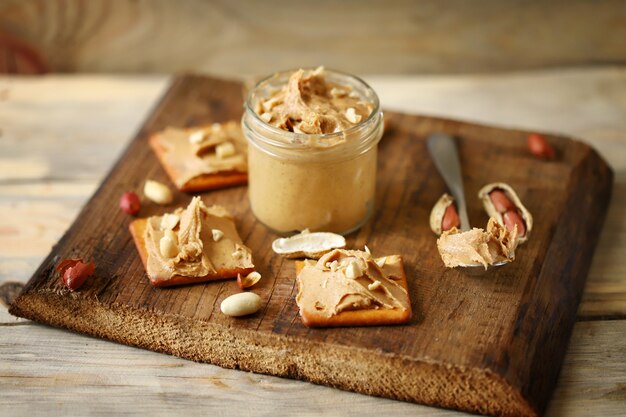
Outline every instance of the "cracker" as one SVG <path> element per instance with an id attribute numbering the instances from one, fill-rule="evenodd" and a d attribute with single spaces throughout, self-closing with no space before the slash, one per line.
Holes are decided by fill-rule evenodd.
<path id="1" fill-rule="evenodd" d="M 409 301 L 407 310 L 397 309 L 367 309 L 343 311 L 333 316 L 327 317 L 314 308 L 310 309 L 300 309 L 300 313 L 302 321 L 306 326 L 313 327 L 334 327 L 357 326 L 372 326 L 407 323 L 411 318 L 413 312 Z M 397 268 L 398 276 L 396 282 L 406 290 L 408 295 L 408 286 L 402 258 L 398 256 L 399 264 L 399 268 Z M 298 289 L 300 290 L 301 282 L 299 277 L 302 270 L 309 261 L 313 266 L 315 261 L 305 260 L 303 261 L 296 261 L 296 270 Z"/>
<path id="2" fill-rule="evenodd" d="M 158 287 L 162 287 L 213 281 L 236 278 L 238 274 L 247 275 L 255 269 L 251 268 L 218 269 L 215 273 L 200 277 L 192 277 L 177 275 L 167 279 L 160 277 L 154 277 L 148 276 L 152 285 Z M 145 232 L 147 223 L 147 219 L 136 219 L 129 225 L 129 229 L 145 269 L 147 272 L 148 253 L 145 241 Z"/>
<path id="3" fill-rule="evenodd" d="M 173 157 L 164 139 L 164 133 L 169 132 L 167 128 L 150 136 L 149 143 L 154 152 L 170 179 L 180 191 L 187 192 L 196 192 L 224 188 L 232 186 L 246 184 L 248 179 L 247 167 L 241 166 L 240 169 L 218 170 L 214 172 L 189 174 L 184 168 L 182 163 L 178 163 L 178 157 Z M 186 151 L 188 146 L 189 152 L 185 152 L 187 158 L 191 160 L 199 161 L 206 156 L 197 156 L 192 146 L 188 144 L 184 143 Z M 200 129 L 207 128 L 207 126 L 198 126 L 198 127 L 182 129 L 169 129 L 183 132 L 187 136 Z"/>

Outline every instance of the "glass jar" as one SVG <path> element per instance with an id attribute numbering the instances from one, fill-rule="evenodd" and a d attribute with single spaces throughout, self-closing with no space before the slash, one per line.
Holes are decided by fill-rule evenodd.
<path id="1" fill-rule="evenodd" d="M 343 234 L 347 234 L 361 227 L 373 213 L 374 205 L 377 164 L 377 145 L 383 135 L 383 115 L 380 110 L 378 97 L 371 87 L 355 76 L 334 71 L 325 70 L 325 81 L 352 88 L 353 94 L 358 94 L 359 99 L 370 102 L 373 110 L 367 118 L 344 131 L 326 134 L 312 134 L 296 133 L 280 129 L 265 122 L 255 111 L 261 101 L 265 99 L 285 85 L 293 71 L 280 72 L 261 81 L 251 90 L 246 101 L 242 123 L 243 132 L 248 142 L 249 196 L 252 211 L 259 221 L 277 233 L 286 234 L 307 229 L 311 231 L 328 231 Z"/>

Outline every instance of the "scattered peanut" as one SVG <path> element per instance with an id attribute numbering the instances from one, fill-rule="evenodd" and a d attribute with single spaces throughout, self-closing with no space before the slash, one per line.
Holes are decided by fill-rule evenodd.
<path id="1" fill-rule="evenodd" d="M 156 181 L 151 180 L 147 180 L 144 186 L 144 194 L 147 198 L 156 203 L 162 205 L 167 205 L 173 201 L 173 196 L 171 190 L 166 185 Z"/>
<path id="2" fill-rule="evenodd" d="M 96 267 L 94 263 L 83 263 L 81 259 L 65 259 L 57 265 L 56 270 L 60 273 L 63 282 L 71 291 L 75 291 L 83 285 L 87 278 L 93 275 Z"/>
<path id="3" fill-rule="evenodd" d="M 252 314 L 257 312 L 262 307 L 262 301 L 259 295 L 252 292 L 244 292 L 232 295 L 223 300 L 220 306 L 220 308 L 223 314 L 233 317 L 238 317 Z"/>
<path id="4" fill-rule="evenodd" d="M 527 140 L 527 144 L 529 149 L 532 154 L 540 158 L 545 159 L 553 159 L 555 156 L 555 151 L 553 147 L 546 141 L 545 137 L 539 134 L 533 133 L 528 136 Z"/>
<path id="5" fill-rule="evenodd" d="M 249 275 L 243 276 L 240 274 L 237 275 L 237 283 L 241 290 L 251 287 L 258 283 L 262 277 L 260 273 L 254 271 L 247 274 Z"/>
<path id="6" fill-rule="evenodd" d="M 136 215 L 140 211 L 141 205 L 140 200 L 136 193 L 132 192 L 126 192 L 121 195 L 119 205 L 120 209 L 128 214 L 132 215 Z"/>

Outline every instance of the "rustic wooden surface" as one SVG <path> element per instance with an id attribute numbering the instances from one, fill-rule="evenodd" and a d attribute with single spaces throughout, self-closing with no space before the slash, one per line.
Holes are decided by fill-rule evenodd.
<path id="1" fill-rule="evenodd" d="M 593 253 L 606 214 L 612 183 L 612 172 L 593 149 L 576 141 L 546 135 L 559 156 L 552 164 L 531 156 L 526 145 L 527 132 L 500 129 L 453 121 L 388 112 L 385 119 L 389 127 L 379 147 L 377 192 L 374 216 L 348 240 L 348 247 L 369 246 L 376 255 L 402 254 L 414 313 L 408 325 L 342 329 L 309 329 L 300 322 L 295 300 L 295 264 L 271 252 L 270 243 L 277 237 L 256 220 L 249 207 L 246 186 L 205 193 L 205 202 L 227 206 L 236 218 L 240 235 L 253 252 L 256 268 L 264 278 L 253 290 L 265 301 L 260 313 L 246 319 L 233 319 L 219 313 L 220 302 L 239 290 L 234 280 L 168 289 L 153 288 L 145 278 L 145 271 L 127 230 L 131 217 L 118 209 L 119 195 L 128 190 L 139 192 L 147 178 L 168 183 L 167 176 L 148 144 L 149 136 L 170 126 L 183 127 L 240 119 L 243 105 L 241 83 L 191 75 L 178 77 L 98 190 L 10 308 L 13 314 L 107 339 L 223 366 L 307 380 L 369 394 L 490 414 L 531 415 L 542 412 L 555 385 Z M 536 220 L 530 241 L 518 250 L 516 262 L 491 274 L 489 280 L 472 278 L 443 266 L 426 219 L 434 203 L 446 189 L 425 149 L 425 137 L 440 130 L 458 138 L 466 192 L 472 197 L 486 183 L 505 181 L 513 186 Z M 97 264 L 97 273 L 78 292 L 68 294 L 54 269 L 60 259 L 87 259 Z M 477 198 L 469 198 L 469 212 L 474 224 L 485 224 L 487 217 Z M 141 217 L 163 213 L 162 206 L 144 204 Z M 174 206 L 187 206 L 191 196 L 175 192 Z M 408 382 L 389 376 L 402 373 Z M 323 367 L 317 355 L 324 355 Z"/>
<path id="2" fill-rule="evenodd" d="M 485 72 L 566 66 L 625 63 L 626 9 L 622 0 L 553 0 L 548 2 L 537 0 L 484 0 L 479 2 L 426 0 L 348 1 L 319 0 L 314 2 L 297 2 L 286 0 L 232 2 L 224 0 L 154 0 L 143 2 L 127 0 L 4 0 L 0 4 L 0 29 L 29 42 L 42 53 L 52 71 L 73 72 L 141 72 L 204 71 L 224 76 L 273 72 L 292 67 L 325 65 L 360 74 L 395 74 Z"/>
<path id="3" fill-rule="evenodd" d="M 131 84 L 134 96 L 139 101 L 145 92 L 143 111 L 149 101 L 147 92 L 163 88 L 163 80 L 114 80 L 95 78 L 62 80 L 57 78 L 48 80 L 3 80 L 3 113 L 12 117 L 3 120 L 3 155 L 7 155 L 7 162 L 16 161 L 13 165 L 2 163 L 2 187 L 3 209 L 9 217 L 30 216 L 34 213 L 54 213 L 27 230 L 16 229 L 8 220 L 2 227 L 3 243 L 2 278 L 4 280 L 26 279 L 29 257 L 36 257 L 30 266 L 30 272 L 74 216 L 78 207 L 97 181 L 97 158 L 89 165 L 89 152 L 82 151 L 85 157 L 79 159 L 75 172 L 84 175 L 83 183 L 62 179 L 68 173 L 61 162 L 54 176 L 46 166 L 45 155 L 61 156 L 62 150 L 57 146 L 45 147 L 41 132 L 51 135 L 67 136 L 65 124 L 74 119 L 74 125 L 79 123 L 63 103 L 74 100 L 83 101 L 81 110 L 126 121 L 135 114 L 135 127 L 141 118 L 135 103 L 126 103 Z M 623 252 L 624 218 L 616 207 L 623 201 L 623 167 L 624 143 L 619 139 L 624 123 L 622 103 L 624 72 L 616 70 L 608 70 L 483 78 L 389 79 L 376 79 L 372 81 L 384 100 L 404 109 L 477 119 L 473 115 L 486 107 L 481 117 L 488 119 L 491 113 L 500 116 L 507 113 L 489 101 L 514 94 L 523 103 L 525 97 L 535 98 L 539 103 L 533 120 L 533 111 L 516 102 L 508 116 L 491 122 L 507 120 L 511 124 L 524 125 L 524 117 L 531 119 L 530 128 L 562 131 L 591 139 L 615 166 L 617 175 L 613 204 L 600 245 L 602 248 L 610 225 L 611 234 L 604 248 Z M 571 363 L 567 358 L 562 378 L 549 414 L 592 409 L 602 415 L 619 415 L 624 409 L 624 363 L 618 359 L 623 349 L 623 341 L 619 339 L 620 321 L 578 323 L 568 358 L 575 358 Z M 609 257 L 610 262 L 598 269 L 597 257 L 588 282 L 596 281 L 594 305 L 610 304 L 609 310 L 595 309 L 586 316 L 611 314 L 618 318 L 624 313 L 623 294 L 619 259 Z M 377 409 L 430 414 L 435 410 L 400 403 L 365 397 L 295 382 L 259 376 L 257 381 L 276 381 L 323 392 L 330 406 L 338 398 L 358 398 L 348 402 L 358 410 L 373 411 L 372 404 L 378 404 Z M 53 340 L 60 345 L 70 347 L 82 339 L 90 346 L 99 346 L 110 352 L 106 363 L 119 364 L 115 353 L 124 351 L 122 347 L 45 328 L 48 333 L 59 335 Z M 543 120 L 542 115 L 546 109 L 558 107 L 559 101 L 577 94 L 588 98 L 570 112 L 558 112 Z M 35 346 L 39 338 L 52 336 L 36 333 L 45 329 L 39 326 L 21 325 L 9 329 L 29 329 L 25 341 Z M 22 349 L 14 343 L 2 345 L 3 364 L 11 364 L 10 369 L 15 369 L 10 354 L 21 354 Z M 322 412 L 326 408 L 295 394 L 292 398 L 311 413 Z M 25 379 L 25 372 L 12 371 L 1 382 L 9 386 Z M 86 86 L 91 91 L 102 90 L 102 106 L 87 100 Z M 42 370 L 38 377 L 42 382 L 50 378 L 60 378 L 58 371 Z M 24 148 L 15 147 L 18 142 L 29 147 L 29 154 L 41 157 L 19 160 Z M 206 366 L 198 369 L 231 375 L 247 375 Z M 39 118 L 26 117 L 32 123 L 19 125 L 20 116 L 38 112 Z M 96 412 L 105 404 L 94 400 L 89 410 Z M 113 123 L 103 127 L 115 132 L 124 125 Z M 102 129 L 83 129 L 88 134 L 103 135 Z M 249 393 L 249 387 L 244 383 L 233 390 Z M 173 406 L 164 396 L 159 400 L 162 407 Z M 533 97 L 528 91 L 531 86 L 542 86 Z M 27 384 L 34 393 L 42 384 Z M 270 395 L 260 386 L 258 396 Z M 553 126 L 564 120 L 569 121 L 560 128 Z M 230 411 L 247 409 L 245 403 Z M 4 314 L 3 322 L 16 323 Z M 109 165 L 115 153 L 113 149 L 109 151 Z M 448 96 L 446 108 L 438 107 Z M 184 362 L 187 369 L 197 365 Z M 10 336 L 6 326 L 9 341 L 19 336 Z M 23 107 L 24 103 L 41 105 Z M 574 85 L 578 88 L 576 94 L 571 90 Z M 159 373 L 157 364 L 152 372 Z M 118 147 L 124 142 L 118 138 Z M 22 204 L 16 204 L 16 195 Z M 98 136 L 90 140 L 97 143 Z M 592 91 L 597 96 L 588 97 Z M 50 204 L 50 200 L 62 203 Z M 515 107 L 522 108 L 517 114 Z"/>

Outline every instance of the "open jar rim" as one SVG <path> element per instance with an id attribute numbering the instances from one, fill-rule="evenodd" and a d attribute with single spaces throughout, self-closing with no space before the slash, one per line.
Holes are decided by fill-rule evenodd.
<path id="1" fill-rule="evenodd" d="M 266 144 L 276 148 L 293 151 L 300 149 L 309 151 L 313 150 L 318 151 L 330 150 L 347 142 L 341 139 L 348 137 L 360 137 L 364 139 L 354 144 L 356 148 L 366 145 L 371 135 L 377 131 L 376 126 L 382 123 L 382 115 L 379 98 L 371 86 L 357 76 L 340 71 L 329 69 L 324 70 L 326 76 L 330 78 L 341 78 L 352 81 L 348 85 L 357 89 L 362 96 L 373 104 L 373 109 L 366 119 L 347 129 L 337 132 L 322 134 L 311 134 L 290 132 L 271 125 L 263 120 L 254 109 L 255 100 L 260 98 L 254 93 L 264 87 L 269 86 L 272 80 L 284 80 L 281 85 L 285 85 L 291 75 L 300 69 L 293 69 L 277 72 L 259 81 L 250 92 L 244 104 L 244 115 L 242 121 L 243 126 L 250 131 L 255 132 L 255 138 L 260 140 Z M 286 140 L 276 140 L 270 136 L 282 136 Z M 253 126 L 248 122 L 247 116 L 252 118 Z M 312 71 L 316 68 L 304 68 L 305 71 Z"/>

